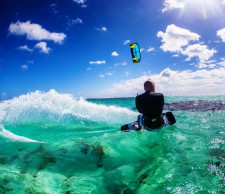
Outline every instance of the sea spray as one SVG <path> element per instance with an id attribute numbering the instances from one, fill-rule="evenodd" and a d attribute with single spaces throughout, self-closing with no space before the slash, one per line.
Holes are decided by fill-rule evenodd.
<path id="1" fill-rule="evenodd" d="M 63 123 L 74 125 L 78 122 L 84 121 L 97 122 L 112 124 L 119 123 L 122 121 L 126 123 L 130 122 L 136 119 L 137 113 L 130 110 L 126 108 L 122 108 L 114 106 L 110 106 L 100 105 L 93 103 L 89 102 L 82 98 L 78 99 L 74 98 L 72 95 L 59 93 L 54 90 L 50 90 L 49 92 L 42 92 L 38 91 L 19 96 L 10 100 L 4 101 L 0 104 L 0 123 L 3 124 L 17 125 L 24 124 L 48 124 L 48 126 L 55 125 L 63 125 Z"/>
<path id="2" fill-rule="evenodd" d="M 37 142 L 39 141 L 34 140 L 21 136 L 16 135 L 11 132 L 7 130 L 1 125 L 0 126 L 0 136 L 4 138 L 9 139 L 13 141 L 29 142 L 41 143 L 43 142 Z"/>

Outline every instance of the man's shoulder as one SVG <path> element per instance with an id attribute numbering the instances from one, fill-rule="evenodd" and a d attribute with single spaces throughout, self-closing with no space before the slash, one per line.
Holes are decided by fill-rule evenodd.
<path id="1" fill-rule="evenodd" d="M 146 92 L 144 93 L 139 95 L 135 98 L 140 98 L 146 96 L 150 96 L 148 95 L 153 96 L 165 96 L 161 93 L 155 93 L 151 92 L 151 93 Z"/>
<path id="2" fill-rule="evenodd" d="M 148 99 L 164 99 L 164 95 L 161 93 L 152 93 L 144 92 L 146 93 L 141 94 L 136 97 L 136 101 L 139 102 L 140 101 L 144 101 Z"/>
<path id="3" fill-rule="evenodd" d="M 139 99 L 144 97 L 147 93 L 146 92 L 141 94 L 136 96 L 136 99 Z"/>
<path id="4" fill-rule="evenodd" d="M 161 93 L 150 93 L 151 95 L 156 96 L 165 96 Z"/>

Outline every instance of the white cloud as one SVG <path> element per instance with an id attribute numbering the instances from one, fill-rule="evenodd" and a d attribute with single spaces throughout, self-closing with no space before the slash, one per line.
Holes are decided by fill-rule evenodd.
<path id="1" fill-rule="evenodd" d="M 168 68 L 164 69 L 160 74 L 154 74 L 150 76 L 152 80 L 156 83 L 156 92 L 164 93 L 164 95 L 190 95 L 213 94 L 225 94 L 225 68 L 221 68 L 208 70 L 204 69 L 199 70 L 195 71 L 188 70 L 180 71 L 174 71 Z M 143 87 L 143 83 L 150 77 L 146 75 L 144 75 L 138 78 L 125 81 L 115 84 L 109 89 L 99 92 L 98 95 L 102 97 L 125 97 L 136 96 L 136 93 L 144 93 Z"/>
<path id="2" fill-rule="evenodd" d="M 115 51 L 111 53 L 111 56 L 119 56 L 119 54 Z"/>
<path id="3" fill-rule="evenodd" d="M 156 36 L 163 39 L 161 40 L 163 44 L 160 47 L 163 51 L 168 52 L 166 51 L 174 52 L 178 52 L 182 51 L 182 47 L 188 45 L 189 42 L 191 41 L 195 41 L 199 40 L 200 36 L 199 35 L 188 30 L 183 28 L 178 27 L 173 24 L 167 26 L 166 31 L 165 33 L 161 31 L 159 31 Z"/>
<path id="4" fill-rule="evenodd" d="M 106 27 L 102 27 L 100 28 L 96 28 L 96 30 L 106 32 L 108 29 Z"/>
<path id="5" fill-rule="evenodd" d="M 89 61 L 89 64 L 106 64 L 106 61 L 104 60 L 100 61 Z"/>
<path id="6" fill-rule="evenodd" d="M 73 2 L 75 2 L 80 5 L 80 6 L 84 8 L 88 6 L 84 3 L 86 3 L 86 0 L 73 0 Z"/>
<path id="7" fill-rule="evenodd" d="M 28 70 L 28 65 L 21 65 L 21 69 L 25 71 Z"/>
<path id="8" fill-rule="evenodd" d="M 118 63 L 114 64 L 115 67 L 118 66 L 122 65 L 120 66 L 126 66 L 127 64 L 125 61 L 121 63 Z"/>
<path id="9" fill-rule="evenodd" d="M 194 67 L 196 67 L 200 69 L 205 68 L 213 68 L 217 65 L 215 64 L 209 64 L 203 63 L 199 63 L 199 64 Z"/>
<path id="10" fill-rule="evenodd" d="M 3 100 L 5 100 L 7 98 L 7 94 L 4 92 L 3 91 L 1 95 L 0 93 L 0 101 Z"/>
<path id="11" fill-rule="evenodd" d="M 142 48 L 141 47 L 140 52 L 142 52 L 146 49 Z"/>
<path id="12" fill-rule="evenodd" d="M 125 42 L 124 40 L 124 45 L 131 43 L 131 41 L 130 40 L 126 40 Z"/>
<path id="13" fill-rule="evenodd" d="M 79 4 L 82 4 L 86 2 L 86 0 L 72 0 L 75 2 Z"/>
<path id="14" fill-rule="evenodd" d="M 26 38 L 29 40 L 51 40 L 55 42 L 56 43 L 62 43 L 62 42 L 66 37 L 67 36 L 63 33 L 60 33 L 50 32 L 43 28 L 42 27 L 41 25 L 32 23 L 30 21 L 24 22 L 17 21 L 16 23 L 11 23 L 9 27 L 9 31 L 11 34 L 18 35 L 26 35 Z"/>
<path id="15" fill-rule="evenodd" d="M 57 7 L 55 3 L 51 3 L 53 4 L 49 4 L 51 5 L 49 6 L 52 10 L 54 13 L 55 14 L 57 14 L 59 11 L 55 8 Z"/>
<path id="16" fill-rule="evenodd" d="M 150 75 L 151 73 L 151 71 L 149 71 L 145 72 L 147 71 L 143 72 L 143 75 Z"/>
<path id="17" fill-rule="evenodd" d="M 147 52 L 151 52 L 155 51 L 155 48 L 153 47 L 149 47 L 147 50 Z"/>
<path id="18" fill-rule="evenodd" d="M 185 60 L 188 61 L 189 61 L 194 57 L 198 57 L 201 62 L 207 61 L 210 57 L 211 58 L 217 51 L 213 49 L 211 50 L 208 49 L 206 45 L 195 44 L 193 45 L 189 45 L 185 50 L 181 52 L 183 55 L 187 55 L 189 57 Z"/>
<path id="19" fill-rule="evenodd" d="M 88 67 L 90 68 L 85 69 L 88 71 L 89 71 L 93 68 Z"/>
<path id="20" fill-rule="evenodd" d="M 223 67 L 225 67 L 225 58 L 223 57 L 220 58 L 221 61 L 215 64 Z"/>
<path id="21" fill-rule="evenodd" d="M 173 55 L 171 56 L 173 57 L 179 57 L 179 54 L 175 54 Z"/>
<path id="22" fill-rule="evenodd" d="M 222 63 L 222 61 L 219 63 L 218 64 L 216 60 L 209 60 L 201 62 L 198 64 L 194 66 L 201 69 L 204 68 L 213 68 L 219 65 L 223 66 Z M 191 63 L 190 65 L 192 65 Z"/>
<path id="23" fill-rule="evenodd" d="M 112 73 L 110 72 L 107 73 L 98 75 L 100 76 L 99 77 L 105 78 L 107 76 L 112 76 Z"/>
<path id="24" fill-rule="evenodd" d="M 100 28 L 103 30 L 101 31 L 107 31 L 107 28 L 105 27 Z"/>
<path id="25" fill-rule="evenodd" d="M 36 44 L 35 47 L 36 48 L 40 49 L 41 51 L 42 52 L 47 54 L 47 52 L 48 54 L 51 49 L 48 47 L 47 48 L 47 43 L 45 42 L 40 42 Z"/>
<path id="26" fill-rule="evenodd" d="M 200 63 L 204 63 L 212 57 L 217 51 L 214 49 L 208 49 L 208 47 L 202 43 L 201 42 L 196 44 L 190 45 L 189 43 L 192 41 L 199 41 L 200 35 L 197 34 L 190 31 L 189 30 L 178 27 L 173 24 L 167 26 L 166 32 L 164 33 L 161 31 L 157 33 L 157 37 L 162 38 L 162 43 L 163 43 L 160 47 L 163 51 L 167 52 L 167 51 L 171 52 L 175 52 L 176 54 L 171 57 L 178 57 L 180 53 L 181 54 L 189 57 L 185 61 L 190 61 L 193 57 L 197 57 L 199 59 Z M 198 64 L 202 67 L 204 66 L 200 64 Z"/>
<path id="27" fill-rule="evenodd" d="M 19 46 L 20 51 L 21 50 L 25 50 L 31 52 L 34 50 L 30 48 L 26 45 L 22 46 Z"/>
<path id="28" fill-rule="evenodd" d="M 204 61 L 204 63 L 202 63 L 200 62 L 199 64 L 195 65 L 195 67 L 200 68 L 207 68 L 222 67 L 220 66 L 225 67 L 225 58 L 221 57 L 219 62 L 215 61 L 217 60 L 212 60 Z"/>
<path id="29" fill-rule="evenodd" d="M 75 2 L 79 4 L 82 4 L 86 2 L 86 0 L 72 0 Z"/>
<path id="30" fill-rule="evenodd" d="M 174 9 L 183 9 L 185 7 L 185 3 L 179 0 L 165 0 L 163 6 L 164 6 L 162 10 L 162 13 L 173 10 Z"/>
<path id="31" fill-rule="evenodd" d="M 225 4 L 225 0 L 223 0 L 223 2 L 221 3 Z"/>
<path id="32" fill-rule="evenodd" d="M 49 7 L 55 9 L 56 5 L 57 4 L 53 3 L 52 4 L 51 3 Z"/>
<path id="33" fill-rule="evenodd" d="M 127 70 L 125 73 L 125 76 L 129 76 L 130 74 Z"/>
<path id="34" fill-rule="evenodd" d="M 4 98 L 8 95 L 4 92 L 2 92 L 1 96 Z"/>
<path id="35" fill-rule="evenodd" d="M 220 44 L 220 40 L 215 40 L 217 41 L 213 41 L 213 42 L 218 44 L 219 42 Z"/>
<path id="36" fill-rule="evenodd" d="M 225 28 L 222 29 L 217 31 L 217 36 L 221 38 L 224 43 L 225 41 Z"/>
<path id="37" fill-rule="evenodd" d="M 27 63 L 32 64 L 34 64 L 34 61 L 32 60 L 28 60 Z"/>
<path id="38" fill-rule="evenodd" d="M 83 20 L 79 18 L 75 18 L 77 19 L 70 20 L 68 21 L 68 25 L 71 26 L 75 25 L 76 24 L 83 24 Z"/>
<path id="39" fill-rule="evenodd" d="M 207 68 L 207 64 L 202 63 L 198 63 L 200 64 L 196 65 L 196 67 L 201 69 L 202 68 Z"/>
<path id="40" fill-rule="evenodd" d="M 219 65 L 225 67 L 225 61 L 220 61 L 222 62 L 216 63 Z"/>
<path id="41" fill-rule="evenodd" d="M 216 60 L 207 60 L 209 61 L 205 61 L 205 63 L 209 64 L 210 63 L 216 63 Z"/>

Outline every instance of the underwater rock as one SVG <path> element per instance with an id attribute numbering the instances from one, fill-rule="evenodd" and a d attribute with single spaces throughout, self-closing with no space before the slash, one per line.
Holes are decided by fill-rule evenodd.
<path id="1" fill-rule="evenodd" d="M 7 161 L 6 157 L 0 155 L 0 164 L 6 164 L 7 162 Z"/>
<path id="2" fill-rule="evenodd" d="M 150 169 L 146 171 L 137 178 L 139 179 L 135 182 L 141 184 L 145 184 L 146 183 L 145 180 L 149 175 L 151 171 Z"/>
<path id="3" fill-rule="evenodd" d="M 164 110 L 176 111 L 181 110 L 197 111 L 201 111 L 218 110 L 225 110 L 225 101 L 210 101 L 202 100 L 198 100 L 196 101 L 186 101 L 178 102 L 166 103 L 164 106 Z"/>
<path id="4" fill-rule="evenodd" d="M 13 158 L 11 160 L 13 161 L 19 158 L 19 155 L 15 155 L 11 157 Z"/>
<path id="5" fill-rule="evenodd" d="M 89 152 L 97 158 L 97 167 L 99 167 L 99 168 L 103 166 L 103 164 L 104 150 L 102 146 L 96 146 L 85 143 L 82 143 L 83 147 L 81 147 L 80 151 L 85 154 L 88 154 L 89 151 L 91 151 Z"/>
<path id="6" fill-rule="evenodd" d="M 87 154 L 89 150 L 89 146 L 85 144 L 80 150 L 82 153 Z"/>
<path id="7" fill-rule="evenodd" d="M 60 151 L 64 154 L 65 154 L 69 151 L 64 148 L 62 148 L 58 150 Z"/>
<path id="8" fill-rule="evenodd" d="M 222 158 L 225 159 L 225 151 L 221 149 L 215 149 L 211 150 L 209 154 L 211 155 L 209 156 L 213 156 L 217 158 L 218 160 Z"/>
<path id="9" fill-rule="evenodd" d="M 95 146 L 97 147 L 93 147 L 93 149 L 91 153 L 95 155 L 98 159 L 97 163 L 97 167 L 99 167 L 99 168 L 103 166 L 103 163 L 104 151 L 102 146 Z"/>
<path id="10" fill-rule="evenodd" d="M 0 186 L 0 193 L 3 194 L 7 193 L 11 191 L 13 191 L 13 189 L 10 189 L 5 187 L 1 185 Z"/>
<path id="11" fill-rule="evenodd" d="M 220 167 L 225 168 L 225 164 L 220 162 L 220 161 L 215 162 L 209 161 L 205 162 L 208 163 L 212 165 L 214 165 Z"/>
<path id="12" fill-rule="evenodd" d="M 51 153 L 47 152 L 45 153 L 44 153 L 41 159 L 41 162 L 38 168 L 38 169 L 42 170 L 43 169 L 50 163 L 55 163 L 56 161 L 56 159 Z"/>
<path id="13" fill-rule="evenodd" d="M 26 159 L 24 160 L 26 160 L 32 156 L 30 155 L 33 155 L 39 153 L 43 153 L 44 151 L 43 145 L 40 145 L 38 148 L 31 152 L 26 154 L 24 158 Z"/>

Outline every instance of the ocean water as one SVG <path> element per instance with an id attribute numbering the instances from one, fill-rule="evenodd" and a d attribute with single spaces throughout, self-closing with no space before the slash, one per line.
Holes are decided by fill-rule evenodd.
<path id="1" fill-rule="evenodd" d="M 135 98 L 109 99 L 98 99 L 86 100 L 81 98 L 77 99 L 68 94 L 63 94 L 52 90 L 46 93 L 36 92 L 27 94 L 8 100 L 0 102 L 0 193 L 91 193 L 195 193 L 225 193 L 225 114 L 224 110 L 214 111 L 173 111 L 177 121 L 175 125 L 164 128 L 158 132 L 141 131 L 137 132 L 120 132 L 120 126 L 136 120 L 138 114 L 135 108 Z M 195 100 L 224 101 L 225 96 L 207 96 L 189 97 L 165 97 L 165 102 L 173 102 Z"/>

